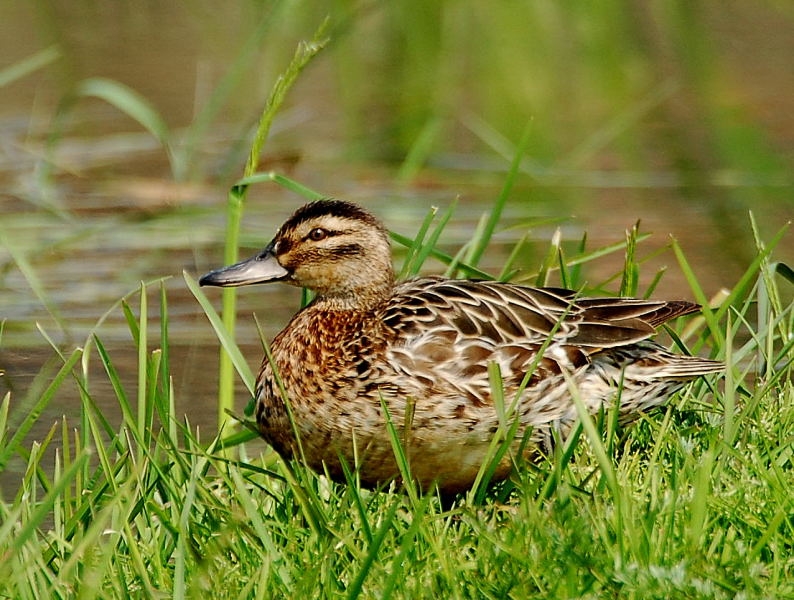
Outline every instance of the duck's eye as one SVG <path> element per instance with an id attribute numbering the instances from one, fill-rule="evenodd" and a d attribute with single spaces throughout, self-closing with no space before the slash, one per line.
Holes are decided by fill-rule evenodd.
<path id="1" fill-rule="evenodd" d="M 327 230 L 320 228 L 313 228 L 309 233 L 307 237 L 313 241 L 319 241 L 325 239 L 328 235 Z"/>

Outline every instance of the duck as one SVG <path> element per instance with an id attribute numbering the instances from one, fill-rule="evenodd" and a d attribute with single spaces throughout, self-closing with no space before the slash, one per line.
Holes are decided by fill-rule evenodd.
<path id="1" fill-rule="evenodd" d="M 263 360 L 255 386 L 255 418 L 260 435 L 286 461 L 297 459 L 341 482 L 354 471 L 364 487 L 380 487 L 402 476 L 393 441 L 398 438 L 413 481 L 422 489 L 455 495 L 472 488 L 485 462 L 493 459 L 493 439 L 500 435 L 509 448 L 492 468 L 492 482 L 508 479 L 519 458 L 547 450 L 570 433 L 579 416 L 575 396 L 592 415 L 616 405 L 621 423 L 628 423 L 659 405 L 693 379 L 724 370 L 721 362 L 672 352 L 650 339 L 664 322 L 701 310 L 699 305 L 683 300 L 654 300 L 618 297 L 583 297 L 572 289 L 528 287 L 500 281 L 419 277 L 396 282 L 388 229 L 373 214 L 355 203 L 323 198 L 303 205 L 283 223 L 265 249 L 247 260 L 209 272 L 198 281 L 203 286 L 243 286 L 277 281 L 311 290 L 315 297 L 271 340 L 270 357 Z"/>

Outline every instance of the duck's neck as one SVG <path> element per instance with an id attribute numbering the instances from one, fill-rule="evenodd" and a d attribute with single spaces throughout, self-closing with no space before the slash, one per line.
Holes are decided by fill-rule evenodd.
<path id="1" fill-rule="evenodd" d="M 373 282 L 358 288 L 347 288 L 343 290 L 336 290 L 332 292 L 318 293 L 313 304 L 318 308 L 331 311 L 346 311 L 369 312 L 373 311 L 384 304 L 391 296 L 393 288 L 393 276 L 386 280 Z"/>

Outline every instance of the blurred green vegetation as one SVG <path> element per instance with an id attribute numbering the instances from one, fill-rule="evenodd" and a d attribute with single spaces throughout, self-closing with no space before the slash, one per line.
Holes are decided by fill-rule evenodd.
<path id="1" fill-rule="evenodd" d="M 496 139 L 517 144 L 526 123 L 533 124 L 529 153 L 537 167 L 530 173 L 541 181 L 589 182 L 581 170 L 646 172 L 645 178 L 604 180 L 605 184 L 668 185 L 675 184 L 780 185 L 792 163 L 791 132 L 772 127 L 763 113 L 765 98 L 792 91 L 783 38 L 794 23 L 794 12 L 781 2 L 737 3 L 729 7 L 711 2 L 611 0 L 596 3 L 511 1 L 486 4 L 469 0 L 442 2 L 267 1 L 230 3 L 221 9 L 207 0 L 192 0 L 179 7 L 163 7 L 136 0 L 110 7 L 86 1 L 73 3 L 39 0 L 31 22 L 16 16 L 62 56 L 51 68 L 62 94 L 89 76 L 116 79 L 150 100 L 172 127 L 186 126 L 196 114 L 212 105 L 212 119 L 250 128 L 263 98 L 298 39 L 308 39 L 327 15 L 331 21 L 331 49 L 304 83 L 304 94 L 293 102 L 333 122 L 332 138 L 357 159 L 401 162 L 422 139 L 427 159 L 434 164 L 464 167 L 471 162 L 454 160 L 455 154 L 501 154 Z M 778 29 L 761 30 L 767 21 L 777 21 Z M 743 46 L 755 51 L 739 58 Z M 659 170 L 673 179 L 657 178 Z"/>
<path id="2" fill-rule="evenodd" d="M 9 22 L 17 25 L 5 43 L 23 71 L 48 89 L 50 94 L 16 83 L 17 98 L 61 100 L 50 136 L 56 145 L 61 135 L 105 134 L 137 126 L 107 118 L 87 97 L 106 99 L 155 136 L 164 147 L 175 179 L 231 182 L 239 177 L 262 101 L 299 39 L 308 39 L 326 16 L 330 20 L 328 48 L 314 63 L 274 127 L 268 153 L 313 162 L 330 161 L 395 167 L 398 179 L 409 183 L 428 175 L 460 181 L 490 179 L 497 188 L 525 130 L 528 134 L 516 198 L 556 202 L 572 213 L 599 201 L 604 193 L 668 203 L 673 220 L 678 203 L 701 205 L 711 216 L 728 260 L 745 263 L 751 254 L 737 249 L 733 241 L 751 242 L 743 225 L 748 207 L 762 220 L 792 206 L 794 123 L 789 117 L 794 88 L 788 57 L 794 54 L 794 12 L 783 2 L 732 3 L 729 7 L 716 2 L 611 0 L 596 3 L 523 1 L 484 3 L 471 0 L 375 2 L 341 0 L 243 1 L 223 5 L 201 0 L 166 6 L 138 0 L 113 4 L 38 0 L 33 6 L 11 10 Z M 111 81 L 138 99 L 137 108 L 104 95 Z M 45 47 L 50 54 L 44 69 L 30 76 L 30 62 Z"/>

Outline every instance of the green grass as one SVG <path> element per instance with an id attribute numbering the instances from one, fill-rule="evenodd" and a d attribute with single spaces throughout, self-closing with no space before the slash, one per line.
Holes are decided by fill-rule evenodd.
<path id="1" fill-rule="evenodd" d="M 472 597 L 713 598 L 794 596 L 794 497 L 794 394 L 791 381 L 794 310 L 780 287 L 791 285 L 791 271 L 772 259 L 775 244 L 758 241 L 757 259 L 724 302 L 691 327 L 672 332 L 693 350 L 726 360 L 726 377 L 696 382 L 670 405 L 623 432 L 611 426 L 609 416 L 585 418 L 577 436 L 546 462 L 519 465 L 513 481 L 478 490 L 445 508 L 436 497 L 397 487 L 378 492 L 359 489 L 353 470 L 347 485 L 333 484 L 297 463 L 287 466 L 270 452 L 250 454 L 246 432 L 202 440 L 175 408 L 169 361 L 168 300 L 161 283 L 148 284 L 120 305 L 139 355 L 137 389 L 125 389 L 99 334 L 61 358 L 62 366 L 35 404 L 20 418 L 9 393 L 0 407 L 0 469 L 14 456 L 27 462 L 17 490 L 8 490 L 0 506 L 0 597 L 216 597 L 220 598 L 321 597 L 362 598 Z M 77 384 L 82 400 L 79 418 L 57 422 L 42 441 L 27 442 L 27 432 L 66 382 Z M 464 273 L 475 268 L 432 248 L 453 215 L 449 212 L 427 222 L 408 250 L 409 273 L 421 267 L 421 259 L 436 256 Z M 583 267 L 603 253 L 585 249 L 569 259 L 552 243 L 549 262 L 540 269 L 576 285 L 583 283 Z M 84 365 L 97 360 L 103 365 L 123 418 L 114 424 L 100 408 Z M 625 244 L 627 280 L 636 281 L 639 244 Z M 682 251 L 674 249 L 695 296 L 703 295 Z M 235 348 L 209 304 L 202 301 L 225 348 Z M 157 325 L 148 322 L 151 302 L 159 304 Z M 468 247 L 488 246 L 486 232 Z M 400 434 L 393 431 L 396 452 L 400 451 Z"/>

